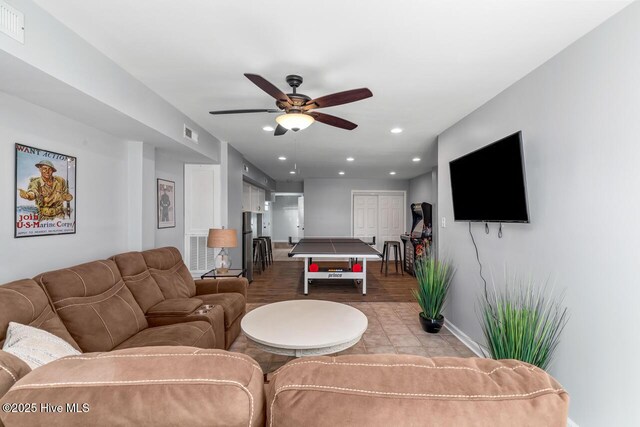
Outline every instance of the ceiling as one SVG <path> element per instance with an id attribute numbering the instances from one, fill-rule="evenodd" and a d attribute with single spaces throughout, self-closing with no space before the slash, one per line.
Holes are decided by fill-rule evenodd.
<path id="1" fill-rule="evenodd" d="M 235 146 L 246 158 L 277 180 L 298 180 L 308 178 L 339 178 L 338 171 L 345 171 L 344 178 L 412 178 L 431 169 L 437 162 L 435 144 L 436 136 L 630 3 L 626 1 L 452 1 L 430 0 L 362 1 L 329 0 L 310 2 L 244 0 L 224 1 L 183 0 L 179 1 L 138 0 L 35 0 L 39 5 L 218 138 Z M 257 108 L 274 108 L 274 100 L 244 77 L 242 73 L 257 73 L 288 93 L 285 75 L 298 73 L 305 79 L 299 91 L 313 98 L 353 88 L 368 87 L 374 94 L 373 98 L 319 111 L 345 118 L 360 125 L 350 132 L 316 122 L 305 130 L 276 137 L 261 128 L 267 125 L 275 126 L 276 113 L 212 116 L 210 110 Z M 394 126 L 405 129 L 401 134 L 389 133 Z M 354 156 L 355 162 L 345 162 L 347 156 Z M 286 162 L 276 159 L 281 155 L 287 156 Z M 296 166 L 298 175 L 289 174 Z M 410 160 L 420 156 L 420 163 Z"/>

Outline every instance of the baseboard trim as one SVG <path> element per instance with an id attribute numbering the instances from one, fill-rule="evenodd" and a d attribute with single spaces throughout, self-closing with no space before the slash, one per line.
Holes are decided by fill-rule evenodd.
<path id="1" fill-rule="evenodd" d="M 445 325 L 451 332 L 455 336 L 466 346 L 475 354 L 479 357 L 485 358 L 485 356 L 480 345 L 472 339 L 459 328 L 454 324 L 447 320 Z M 579 425 L 571 419 L 567 417 L 567 427 L 579 427 Z"/>
<path id="2" fill-rule="evenodd" d="M 472 339 L 467 335 L 459 328 L 454 324 L 447 319 L 445 325 L 451 332 L 455 336 L 464 344 L 475 354 L 479 357 L 485 357 L 483 352 L 481 346 Z"/>

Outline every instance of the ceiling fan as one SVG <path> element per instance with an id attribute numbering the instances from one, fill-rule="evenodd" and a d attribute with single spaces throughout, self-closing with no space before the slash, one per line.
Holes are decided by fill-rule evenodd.
<path id="1" fill-rule="evenodd" d="M 275 136 L 284 135 L 288 130 L 297 131 L 306 128 L 315 121 L 347 130 L 352 130 L 356 128 L 357 124 L 335 116 L 317 112 L 311 110 L 345 104 L 368 98 L 373 96 L 372 92 L 366 88 L 355 89 L 336 93 L 313 99 L 306 95 L 297 92 L 297 88 L 303 83 L 303 77 L 296 75 L 288 75 L 285 79 L 294 92 L 288 94 L 284 93 L 274 85 L 259 75 L 244 73 L 246 77 L 265 92 L 275 98 L 278 109 L 252 109 L 211 111 L 210 114 L 215 115 L 245 113 L 258 113 L 262 112 L 273 113 L 285 113 L 275 118 L 278 125 L 274 132 Z"/>

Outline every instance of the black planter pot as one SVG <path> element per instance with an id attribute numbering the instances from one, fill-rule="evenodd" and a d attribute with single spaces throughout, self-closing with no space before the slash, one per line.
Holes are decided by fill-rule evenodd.
<path id="1" fill-rule="evenodd" d="M 437 319 L 430 319 L 423 316 L 423 313 L 419 313 L 419 319 L 423 330 L 429 333 L 438 333 L 441 329 L 444 324 L 444 316 L 440 315 Z"/>

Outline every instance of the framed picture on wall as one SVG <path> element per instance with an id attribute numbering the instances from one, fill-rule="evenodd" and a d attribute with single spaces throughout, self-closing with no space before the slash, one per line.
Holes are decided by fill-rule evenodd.
<path id="1" fill-rule="evenodd" d="M 175 182 L 162 179 L 157 179 L 157 195 L 158 229 L 171 228 L 176 226 L 175 217 Z"/>
<path id="2" fill-rule="evenodd" d="M 77 159 L 71 156 L 15 143 L 15 207 L 14 238 L 69 234 L 74 234 L 76 230 L 76 167 Z"/>

